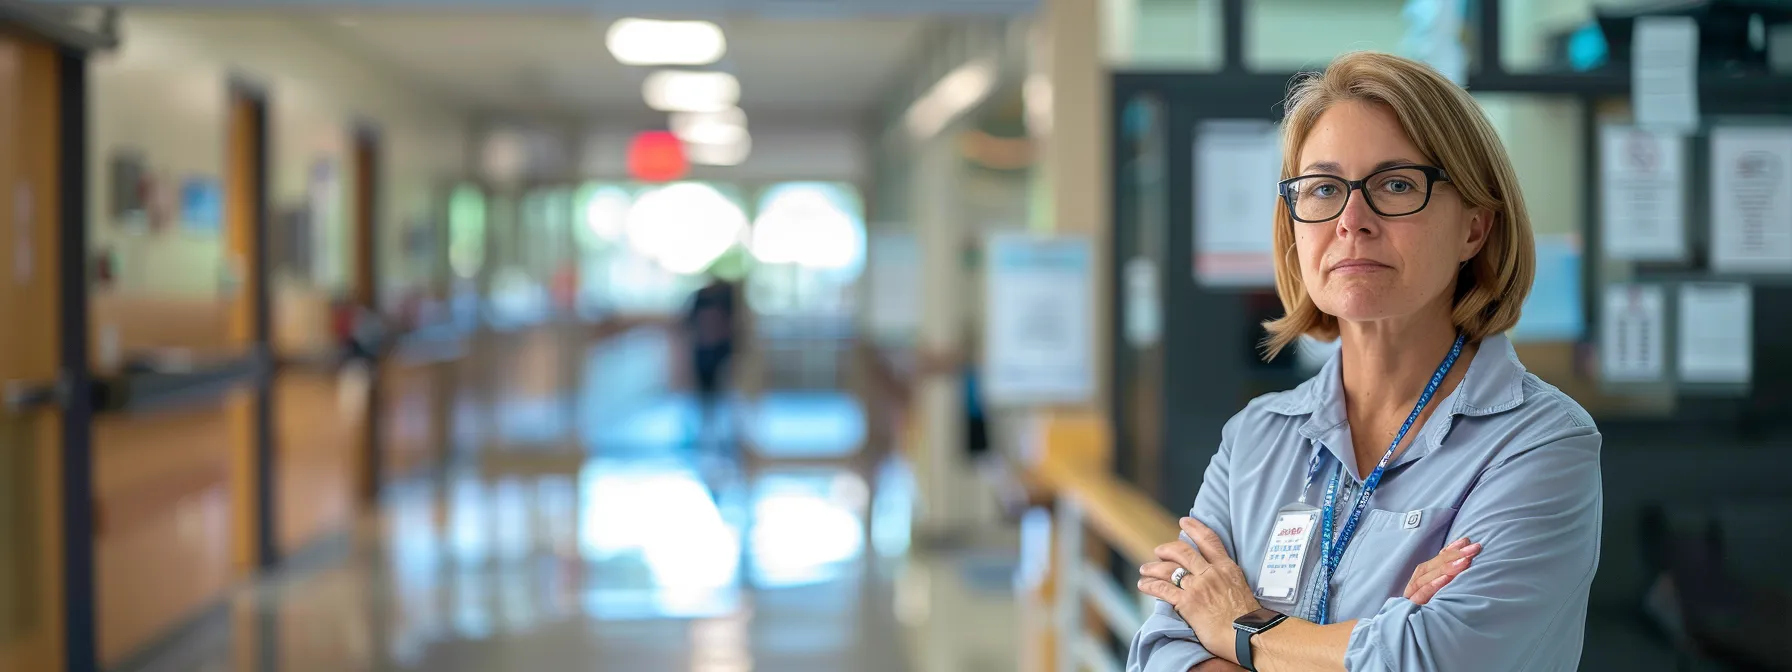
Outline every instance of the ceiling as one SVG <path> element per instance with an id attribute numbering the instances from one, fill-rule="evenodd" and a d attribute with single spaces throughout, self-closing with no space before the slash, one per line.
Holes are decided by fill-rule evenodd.
<path id="1" fill-rule="evenodd" d="M 311 22 L 323 38 L 381 65 L 477 112 L 490 115 L 582 118 L 599 113 L 611 118 L 665 119 L 642 102 L 642 80 L 652 69 L 620 65 L 608 52 L 603 41 L 610 21 L 585 14 L 553 13 L 307 13 L 300 20 Z M 763 121 L 780 117 L 858 117 L 874 109 L 911 63 L 929 21 L 921 18 L 753 18 L 718 20 L 729 44 L 726 58 L 712 67 L 732 72 L 741 81 L 741 104 L 750 120 Z"/>

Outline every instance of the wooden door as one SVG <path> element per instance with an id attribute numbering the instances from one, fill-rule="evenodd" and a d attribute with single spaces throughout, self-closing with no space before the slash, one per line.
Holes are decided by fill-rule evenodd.
<path id="1" fill-rule="evenodd" d="M 57 238 L 59 218 L 59 52 L 54 46 L 31 38 L 0 32 L 0 379 L 10 388 L 45 385 L 57 379 L 60 359 L 58 325 L 59 300 Z M 54 407 L 18 408 L 0 406 L 0 541 L 0 634 L 0 670 L 63 670 L 63 589 L 60 413 Z"/>

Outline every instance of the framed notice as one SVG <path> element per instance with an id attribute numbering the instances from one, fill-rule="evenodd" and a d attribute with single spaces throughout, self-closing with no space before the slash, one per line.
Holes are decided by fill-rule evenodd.
<path id="1" fill-rule="evenodd" d="M 1717 271 L 1792 273 L 1792 128 L 1726 127 L 1712 129 L 1710 142 L 1711 162 L 1710 206 L 1712 231 L 1711 266 Z"/>
<path id="2" fill-rule="evenodd" d="M 1199 285 L 1214 287 L 1270 287 L 1274 284 L 1273 221 L 1277 198 L 1275 188 L 1281 169 L 1280 133 L 1276 124 L 1253 120 L 1217 120 L 1204 123 L 1197 130 L 1195 146 L 1194 225 L 1194 272 Z"/>
<path id="3" fill-rule="evenodd" d="M 1683 138 L 1677 134 L 1617 126 L 1605 126 L 1600 133 L 1601 227 L 1603 252 L 1606 259 L 1680 261 L 1686 254 L 1685 229 L 1686 209 Z"/>
<path id="4" fill-rule="evenodd" d="M 1092 243 L 1084 237 L 1042 237 L 1019 233 L 992 234 L 986 243 L 985 285 L 986 330 L 984 336 L 984 398 L 993 405 L 1076 404 L 1093 398 L 1095 381 L 1093 333 L 1100 326 L 1093 322 L 1094 256 Z"/>
<path id="5" fill-rule="evenodd" d="M 1753 310 L 1752 287 L 1738 283 L 1693 283 L 1680 286 L 1679 300 L 1678 369 L 1680 382 L 1746 384 L 1751 381 L 1753 365 Z"/>
<path id="6" fill-rule="evenodd" d="M 1601 345 L 1601 376 L 1605 381 L 1631 383 L 1656 382 L 1663 380 L 1666 374 L 1666 300 L 1663 288 L 1657 285 L 1614 284 L 1606 286 L 1602 312 Z"/>

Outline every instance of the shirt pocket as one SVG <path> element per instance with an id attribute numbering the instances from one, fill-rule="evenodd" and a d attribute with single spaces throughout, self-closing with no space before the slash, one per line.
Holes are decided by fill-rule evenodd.
<path id="1" fill-rule="evenodd" d="M 1365 590 L 1380 593 L 1370 587 L 1386 587 L 1388 592 L 1384 598 L 1400 595 L 1418 565 L 1434 557 L 1448 542 L 1444 539 L 1457 511 L 1449 506 L 1405 511 L 1368 509 L 1334 576 L 1334 586 L 1351 585 L 1356 591 Z"/>

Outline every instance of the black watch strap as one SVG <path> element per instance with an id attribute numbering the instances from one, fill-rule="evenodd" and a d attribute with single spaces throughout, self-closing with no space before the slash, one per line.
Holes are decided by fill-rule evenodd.
<path id="1" fill-rule="evenodd" d="M 1238 619 L 1234 623 L 1236 642 L 1235 651 L 1239 666 L 1252 672 L 1256 672 L 1251 641 L 1252 637 L 1279 625 L 1287 618 L 1284 614 L 1268 609 L 1260 609 Z"/>
<path id="2" fill-rule="evenodd" d="M 1236 639 L 1236 650 L 1239 666 L 1251 672 L 1257 672 L 1253 659 L 1252 652 L 1251 639 L 1257 632 L 1243 629 L 1235 629 Z"/>

